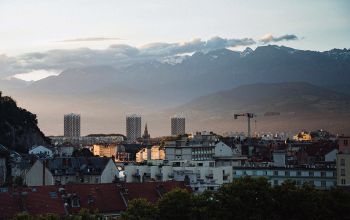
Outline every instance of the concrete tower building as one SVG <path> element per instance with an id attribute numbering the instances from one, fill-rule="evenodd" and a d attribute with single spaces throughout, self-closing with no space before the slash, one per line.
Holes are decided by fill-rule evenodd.
<path id="1" fill-rule="evenodd" d="M 137 140 L 137 138 L 140 138 L 141 136 L 141 116 L 134 114 L 126 117 L 126 133 L 127 139 L 129 142 L 133 142 Z"/>
<path id="2" fill-rule="evenodd" d="M 72 114 L 68 114 L 64 115 L 64 136 L 72 138 L 73 137 L 80 137 L 80 125 L 81 127 L 80 119 L 80 115 L 78 114 L 70 113 Z"/>
<path id="3" fill-rule="evenodd" d="M 175 135 L 173 136 L 185 134 L 185 117 L 181 116 L 173 116 L 171 119 L 171 135 Z"/>

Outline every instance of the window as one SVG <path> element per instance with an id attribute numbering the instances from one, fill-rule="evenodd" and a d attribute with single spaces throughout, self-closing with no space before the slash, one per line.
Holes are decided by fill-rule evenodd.
<path id="1" fill-rule="evenodd" d="M 290 171 L 285 171 L 285 176 L 290 176 Z"/>
<path id="2" fill-rule="evenodd" d="M 348 146 L 348 140 L 344 140 L 344 142 L 343 140 L 344 146 Z"/>
<path id="3" fill-rule="evenodd" d="M 88 195 L 88 204 L 92 204 L 94 201 L 94 199 L 92 195 Z"/>
<path id="4" fill-rule="evenodd" d="M 313 177 L 314 176 L 314 172 L 313 171 L 309 171 L 309 176 Z"/>
<path id="5" fill-rule="evenodd" d="M 278 180 L 274 180 L 274 185 L 277 186 L 278 184 Z"/>
<path id="6" fill-rule="evenodd" d="M 58 192 L 49 192 L 49 196 L 52 198 L 58 198 L 57 193 Z"/>
<path id="7" fill-rule="evenodd" d="M 321 187 L 326 187 L 326 181 L 321 181 Z"/>
<path id="8" fill-rule="evenodd" d="M 71 201 L 71 207 L 76 208 L 76 207 L 80 207 L 80 205 L 79 198 L 77 197 L 73 197 Z"/>
<path id="9" fill-rule="evenodd" d="M 345 166 L 345 160 L 346 159 L 342 158 L 340 164 L 342 165 L 340 166 Z"/>
<path id="10" fill-rule="evenodd" d="M 274 171 L 274 176 L 278 176 L 278 171 Z"/>
<path id="11" fill-rule="evenodd" d="M 252 174 L 254 176 L 258 175 L 255 173 L 257 173 L 255 169 Z"/>
<path id="12" fill-rule="evenodd" d="M 341 184 L 344 185 L 346 184 L 346 180 L 345 179 L 341 179 Z"/>
<path id="13" fill-rule="evenodd" d="M 345 176 L 345 169 L 341 169 L 341 176 Z"/>
<path id="14" fill-rule="evenodd" d="M 322 171 L 321 172 L 321 177 L 326 177 L 326 172 Z"/>
<path id="15" fill-rule="evenodd" d="M 297 171 L 297 176 L 301 176 L 301 171 Z"/>

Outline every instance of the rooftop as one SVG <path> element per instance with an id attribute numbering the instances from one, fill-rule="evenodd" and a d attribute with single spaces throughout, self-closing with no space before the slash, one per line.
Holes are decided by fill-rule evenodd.
<path id="1" fill-rule="evenodd" d="M 49 186 L 15 188 L 1 188 L 0 193 L 0 219 L 7 219 L 12 217 L 21 212 L 25 211 L 32 215 L 38 215 L 48 213 L 54 213 L 62 216 L 79 212 L 80 209 L 85 208 L 90 210 L 94 210 L 98 209 L 101 214 L 117 214 L 126 209 L 124 198 L 126 202 L 132 199 L 139 198 L 144 198 L 153 203 L 157 202 L 164 192 L 165 193 L 175 188 L 187 188 L 183 182 L 168 181 L 169 182 L 124 183 L 118 184 L 114 183 L 102 184 L 73 184 L 61 186 L 57 185 Z M 78 205 L 73 205 L 73 199 L 78 200 Z"/>

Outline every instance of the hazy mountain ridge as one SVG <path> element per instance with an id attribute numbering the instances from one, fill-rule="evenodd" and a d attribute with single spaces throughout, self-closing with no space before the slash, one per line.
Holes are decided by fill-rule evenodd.
<path id="1" fill-rule="evenodd" d="M 196 127 L 205 126 L 209 124 L 222 131 L 229 130 L 241 130 L 246 127 L 246 119 L 233 120 L 233 113 L 239 113 L 252 112 L 256 114 L 259 125 L 256 131 L 275 131 L 279 130 L 288 131 L 295 131 L 301 129 L 314 129 L 318 128 L 329 129 L 335 132 L 341 132 L 350 131 L 350 126 L 347 119 L 350 119 L 350 96 L 332 91 L 321 87 L 302 82 L 293 82 L 289 83 L 263 83 L 246 85 L 200 97 L 174 109 L 170 109 L 166 114 L 171 114 L 177 112 L 181 112 L 191 117 L 193 123 L 197 123 Z"/>
<path id="2" fill-rule="evenodd" d="M 268 45 L 252 50 L 248 48 L 242 52 L 220 49 L 206 53 L 196 52 L 191 56 L 185 56 L 179 63 L 171 63 L 149 60 L 122 66 L 111 65 L 97 66 L 86 66 L 82 68 L 71 68 L 64 71 L 59 76 L 52 76 L 23 86 L 19 86 L 4 89 L 7 94 L 11 94 L 25 107 L 38 114 L 40 126 L 51 134 L 60 134 L 63 126 L 62 121 L 63 114 L 69 112 L 77 112 L 82 114 L 86 120 L 86 133 L 102 132 L 124 132 L 124 126 L 125 114 L 133 112 L 142 114 L 146 116 L 187 103 L 196 98 L 214 93 L 217 97 L 211 101 L 212 103 L 209 109 L 213 112 L 222 105 L 220 101 L 226 98 L 224 93 L 215 94 L 218 92 L 231 89 L 242 85 L 249 84 L 273 83 L 277 83 L 296 82 L 306 82 L 350 94 L 350 50 L 344 49 L 334 49 L 326 52 L 306 51 L 280 46 Z M 300 100 L 291 98 L 283 100 L 289 102 L 291 106 L 284 105 L 282 100 L 270 98 L 264 100 L 262 96 L 256 104 L 260 106 L 261 102 L 271 103 L 269 111 L 273 112 L 283 108 L 302 108 L 304 103 Z M 306 111 L 314 111 L 315 106 L 326 106 L 331 104 L 330 98 L 325 101 L 320 101 L 313 105 L 308 107 Z M 163 121 L 153 133 L 164 132 L 164 121 Z M 236 107 L 235 102 L 232 102 L 231 110 L 250 110 Z M 306 99 L 314 99 L 313 95 L 301 95 Z M 324 95 L 334 94 L 332 91 L 325 90 Z M 342 102 L 344 97 L 333 101 Z M 320 87 L 310 87 L 311 91 Z M 260 91 L 258 95 L 263 95 Z M 169 115 L 164 120 L 168 120 Z"/>

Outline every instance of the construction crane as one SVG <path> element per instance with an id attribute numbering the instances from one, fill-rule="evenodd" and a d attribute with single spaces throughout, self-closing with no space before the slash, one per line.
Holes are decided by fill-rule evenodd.
<path id="1" fill-rule="evenodd" d="M 251 127 L 250 122 L 252 117 L 253 118 L 257 116 L 253 113 L 240 113 L 238 114 L 234 114 L 234 119 L 238 119 L 238 117 L 247 117 L 248 121 L 248 138 L 252 137 L 251 136 Z"/>

